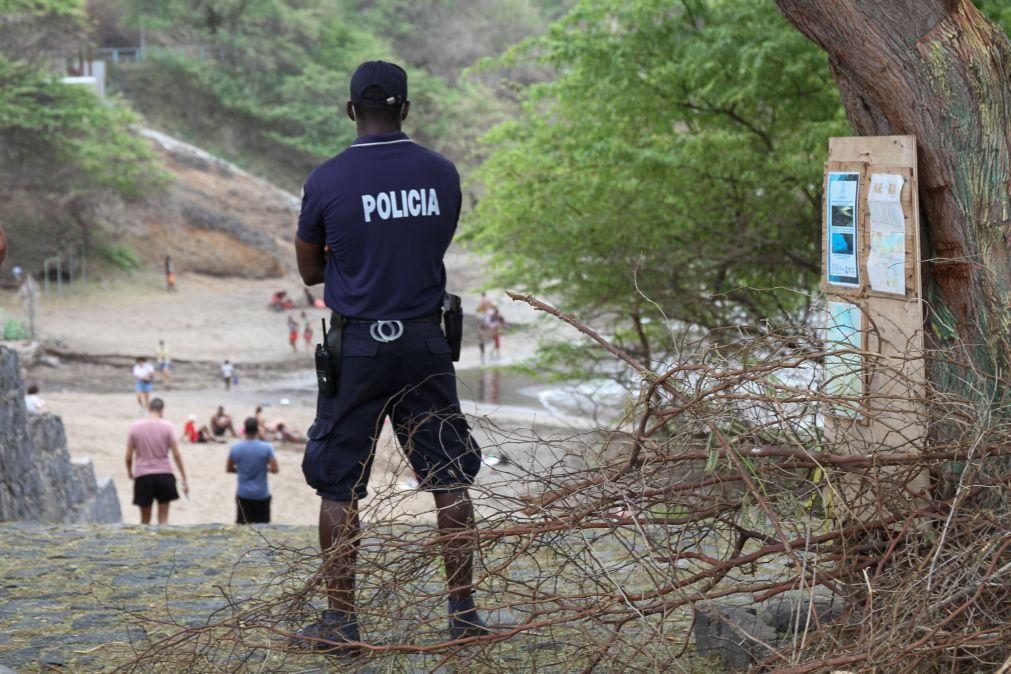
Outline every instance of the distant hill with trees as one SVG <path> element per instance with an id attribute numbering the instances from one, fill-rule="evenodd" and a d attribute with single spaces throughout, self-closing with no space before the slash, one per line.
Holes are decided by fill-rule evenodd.
<path id="1" fill-rule="evenodd" d="M 500 74 L 462 77 L 462 71 L 482 57 L 498 55 L 516 41 L 542 32 L 572 2 L 543 0 L 425 0 L 339 0 L 221 0 L 145 2 L 138 0 L 0 0 L 0 179 L 0 219 L 10 236 L 9 268 L 18 264 L 33 272 L 41 271 L 43 259 L 60 253 L 73 269 L 85 255 L 90 263 L 125 268 L 153 262 L 134 224 L 155 221 L 145 214 L 168 209 L 167 220 L 194 232 L 207 232 L 206 223 L 244 217 L 226 207 L 191 222 L 178 214 L 193 212 L 183 195 L 194 193 L 178 163 L 135 133 L 141 125 L 163 130 L 205 149 L 296 194 L 309 169 L 353 140 L 354 126 L 342 116 L 349 74 L 360 61 L 378 58 L 397 60 L 410 68 L 413 108 L 407 131 L 462 163 L 477 164 L 476 138 L 508 114 L 508 88 L 499 84 Z M 70 66 L 102 55 L 101 47 L 141 47 L 144 58 L 138 62 L 107 62 L 109 99 L 101 100 L 88 89 L 59 82 Z M 252 257 L 249 273 L 280 273 L 284 263 Z M 230 262 L 221 266 L 225 273 L 243 273 Z M 227 205 L 231 198 L 224 193 L 215 201 Z M 263 242 L 276 235 L 268 226 Z M 213 211 L 214 198 L 201 205 Z M 543 74 L 528 71 L 527 81 Z"/>
<path id="2" fill-rule="evenodd" d="M 352 141 L 355 129 L 343 115 L 348 77 L 359 62 L 379 58 L 404 63 L 409 69 L 413 109 L 406 128 L 415 138 L 462 162 L 474 160 L 474 140 L 505 113 L 494 79 L 461 78 L 462 71 L 484 57 L 498 55 L 520 40 L 542 33 L 550 21 L 569 3 L 528 0 L 426 0 L 418 3 L 401 0 L 307 0 L 250 0 L 246 2 L 203 1 L 196 7 L 189 1 L 93 0 L 88 4 L 98 38 L 139 43 L 142 29 L 147 50 L 143 62 L 118 64 L 111 72 L 111 82 L 151 124 L 193 142 L 296 192 L 310 168 Z M 203 55 L 158 48 L 180 45 L 208 45 Z"/>

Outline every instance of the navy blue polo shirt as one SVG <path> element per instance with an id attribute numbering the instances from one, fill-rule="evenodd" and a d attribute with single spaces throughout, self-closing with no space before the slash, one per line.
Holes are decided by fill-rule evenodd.
<path id="1" fill-rule="evenodd" d="M 330 249 L 326 263 L 324 299 L 327 306 L 343 316 L 362 319 L 408 319 L 429 314 L 439 309 L 447 280 L 443 259 L 457 226 L 462 201 L 459 175 L 454 165 L 443 156 L 411 141 L 403 132 L 362 136 L 344 151 L 314 169 L 304 184 L 297 238 L 309 244 L 327 244 Z"/>

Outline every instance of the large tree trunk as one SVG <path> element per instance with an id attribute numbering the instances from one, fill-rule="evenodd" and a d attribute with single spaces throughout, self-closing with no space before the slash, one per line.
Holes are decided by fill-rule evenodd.
<path id="1" fill-rule="evenodd" d="M 978 373 L 1006 375 L 1011 353 L 1010 291 L 1011 287 L 1011 88 L 1011 46 L 1006 35 L 966 0 L 774 0 L 780 10 L 801 32 L 828 52 L 831 70 L 839 85 L 848 118 L 858 135 L 914 135 L 918 138 L 920 195 L 928 263 L 925 277 L 929 320 L 928 345 L 948 350 L 957 342 L 969 346 L 966 353 Z M 950 367 L 938 367 L 936 361 L 929 374 L 936 385 L 950 390 L 957 379 Z"/>

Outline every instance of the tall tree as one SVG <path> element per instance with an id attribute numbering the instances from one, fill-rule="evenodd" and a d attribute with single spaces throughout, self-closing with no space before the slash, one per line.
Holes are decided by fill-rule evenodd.
<path id="1" fill-rule="evenodd" d="M 1011 43 L 1000 28 L 985 18 L 969 0 L 849 0 L 774 0 L 788 21 L 828 53 L 831 71 L 838 84 L 849 122 L 859 135 L 916 135 L 919 153 L 919 183 L 928 250 L 927 295 L 932 346 L 945 349 L 959 342 L 969 346 L 967 353 L 979 372 L 1006 374 L 1011 352 L 1011 182 L 1008 171 L 1011 164 Z M 931 378 L 946 389 L 962 377 L 948 379 L 950 368 L 934 367 Z"/>
<path id="2" fill-rule="evenodd" d="M 848 134 L 835 86 L 825 68 L 826 57 L 787 24 L 771 4 L 742 0 L 583 0 L 542 38 L 517 49 L 503 60 L 507 66 L 533 59 L 556 74 L 552 81 L 526 88 L 521 114 L 499 126 L 486 138 L 492 154 L 478 175 L 485 187 L 466 232 L 490 257 L 500 284 L 549 296 L 588 319 L 601 317 L 615 325 L 614 341 L 650 364 L 669 359 L 671 321 L 716 328 L 726 324 L 760 326 L 796 321 L 804 295 L 777 289 L 813 287 L 818 276 L 820 171 L 828 136 Z M 573 353 L 576 370 L 584 372 L 585 355 Z"/>

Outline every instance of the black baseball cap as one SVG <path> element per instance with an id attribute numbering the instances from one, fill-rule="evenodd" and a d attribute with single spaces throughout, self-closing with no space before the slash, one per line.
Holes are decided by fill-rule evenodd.
<path id="1" fill-rule="evenodd" d="M 407 75 L 403 68 L 395 64 L 378 60 L 363 63 L 358 67 L 351 78 L 350 87 L 350 100 L 352 104 L 378 107 L 398 107 L 407 101 L 408 92 Z M 381 95 L 363 95 L 371 87 L 376 87 Z"/>

